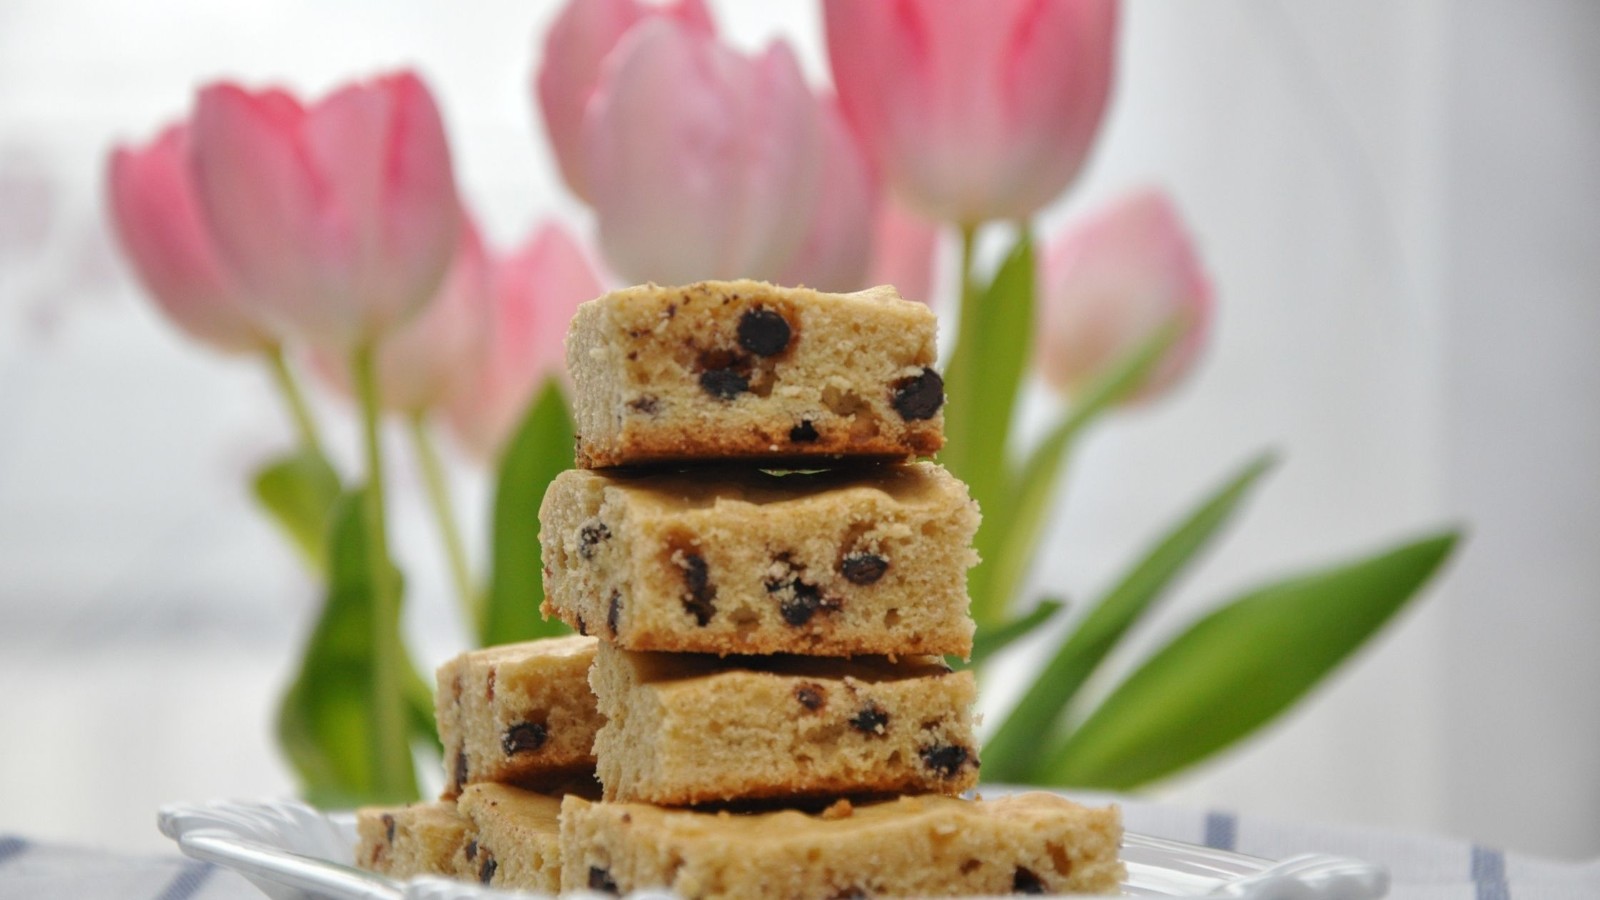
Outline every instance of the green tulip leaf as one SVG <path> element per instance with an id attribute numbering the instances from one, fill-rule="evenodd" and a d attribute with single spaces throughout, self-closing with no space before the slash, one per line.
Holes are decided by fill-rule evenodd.
<path id="1" fill-rule="evenodd" d="M 984 748 L 985 776 L 999 782 L 1027 780 L 1045 747 L 1039 736 L 1057 733 L 1073 698 L 1109 653 L 1223 529 L 1252 488 L 1274 463 L 1272 454 L 1262 454 L 1240 470 L 1166 534 L 1089 611 L 1079 625 L 1071 631 Z"/>
<path id="2" fill-rule="evenodd" d="M 979 626 L 974 637 L 971 659 L 962 668 L 977 668 L 1016 641 L 1028 635 L 1053 617 L 1065 604 L 1059 600 L 1047 598 L 1039 601 L 1034 608 L 1027 613 L 998 626 Z"/>
<path id="3" fill-rule="evenodd" d="M 973 572 L 978 584 L 973 593 L 989 597 L 989 608 L 1003 608 L 1014 600 L 1034 558 L 1038 542 L 1056 494 L 1056 485 L 1076 438 L 1103 413 L 1131 395 L 1158 366 L 1183 333 L 1178 326 L 1170 326 L 1158 331 L 1111 367 L 1076 399 L 1069 414 L 1035 447 L 1007 495 L 1009 502 L 997 509 L 984 508 L 984 523 L 974 543 L 985 563 Z"/>
<path id="4" fill-rule="evenodd" d="M 334 505 L 328 557 L 330 563 L 328 592 L 295 677 L 281 703 L 277 722 L 280 744 L 300 778 L 307 800 L 326 809 L 357 804 L 407 802 L 417 798 L 410 746 L 379 747 L 375 737 L 374 702 L 375 669 L 373 588 L 360 492 L 345 495 Z M 378 754 L 394 754 L 409 781 L 410 791 L 398 793 L 380 791 Z M 409 715 L 410 733 L 419 737 L 432 735 L 431 725 L 423 731 Z M 420 685 L 421 679 L 407 661 L 409 682 Z"/>
<path id="5" fill-rule="evenodd" d="M 1035 264 L 1031 238 L 1024 231 L 985 290 L 966 292 L 973 308 L 962 311 L 960 332 L 946 372 L 947 404 L 945 410 L 946 445 L 940 461 L 964 482 L 986 517 L 1004 521 L 1010 497 L 1006 453 L 1017 396 L 1031 357 L 1034 323 Z M 1008 598 L 996 598 L 974 590 L 974 618 L 991 624 L 1003 616 Z M 972 573 L 974 578 L 981 578 L 982 565 Z"/>
<path id="6" fill-rule="evenodd" d="M 302 449 L 271 461 L 257 471 L 253 479 L 253 488 L 258 501 L 298 550 L 315 572 L 327 572 L 328 531 L 333 509 L 340 496 L 342 488 L 339 476 L 321 453 L 308 449 Z"/>
<path id="7" fill-rule="evenodd" d="M 1140 786 L 1197 762 L 1251 733 L 1290 707 L 1394 616 L 1430 579 L 1450 555 L 1459 537 L 1448 531 L 1367 558 L 1260 587 L 1206 615 L 1144 663 L 1077 728 L 1038 773 L 1047 783 L 1119 790 Z"/>
<path id="8" fill-rule="evenodd" d="M 492 556 L 490 582 L 480 639 L 484 647 L 568 633 L 569 629 L 558 620 L 544 620 L 538 610 L 544 598 L 537 516 L 543 497 L 551 481 L 563 471 L 572 467 L 575 430 L 559 380 L 550 377 L 538 392 L 501 458 L 494 498 L 492 526 Z"/>

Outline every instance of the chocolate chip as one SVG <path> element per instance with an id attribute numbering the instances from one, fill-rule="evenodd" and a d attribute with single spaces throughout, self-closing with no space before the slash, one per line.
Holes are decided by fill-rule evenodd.
<path id="1" fill-rule="evenodd" d="M 581 526 L 580 532 L 580 541 L 579 556 L 587 561 L 593 559 L 597 544 L 610 538 L 611 534 L 608 527 L 602 522 L 595 522 Z"/>
<path id="2" fill-rule="evenodd" d="M 465 853 L 466 859 L 470 862 L 475 861 L 478 851 L 478 844 L 476 839 L 471 839 L 465 848 Z"/>
<path id="3" fill-rule="evenodd" d="M 502 748 L 507 756 L 536 751 L 544 746 L 548 738 L 548 729 L 545 724 L 534 722 L 523 722 L 511 726 L 502 737 Z"/>
<path id="4" fill-rule="evenodd" d="M 708 624 L 715 612 L 713 601 L 716 589 L 710 583 L 708 567 L 703 557 L 698 554 L 688 554 L 683 557 L 684 579 L 687 592 L 683 600 L 684 608 L 693 615 L 698 625 L 703 627 Z"/>
<path id="5" fill-rule="evenodd" d="M 575 614 L 577 631 L 582 636 L 589 636 L 589 634 L 585 620 L 581 614 Z"/>
<path id="6" fill-rule="evenodd" d="M 799 424 L 790 429 L 789 440 L 796 443 L 810 443 L 819 440 L 820 436 L 813 423 L 809 420 L 802 420 Z"/>
<path id="7" fill-rule="evenodd" d="M 864 707 L 850 721 L 850 726 L 856 730 L 865 734 L 881 736 L 886 733 L 886 728 L 889 721 L 889 714 L 875 703 L 870 702 Z"/>
<path id="8" fill-rule="evenodd" d="M 1046 887 L 1036 874 L 1024 867 L 1019 867 L 1014 871 L 1012 890 L 1016 893 L 1039 895 L 1046 893 Z"/>
<path id="9" fill-rule="evenodd" d="M 780 615 L 788 625 L 796 627 L 803 625 L 810 621 L 823 604 L 820 590 L 817 586 L 795 579 L 789 586 L 788 594 L 779 604 Z"/>
<path id="10" fill-rule="evenodd" d="M 469 775 L 468 762 L 465 753 L 464 747 L 459 747 L 456 752 L 453 774 L 453 785 L 458 790 L 467 783 Z"/>
<path id="11" fill-rule="evenodd" d="M 723 400 L 730 400 L 749 390 L 749 381 L 747 376 L 731 368 L 721 368 L 717 369 L 708 369 L 699 375 L 699 384 L 706 393 Z"/>
<path id="12" fill-rule="evenodd" d="M 797 701 L 806 709 L 813 712 L 820 710 L 825 704 L 824 688 L 820 685 L 807 683 L 797 686 L 794 691 Z"/>
<path id="13" fill-rule="evenodd" d="M 941 376 L 930 367 L 915 377 L 903 379 L 895 383 L 892 404 L 904 420 L 923 420 L 932 418 L 944 404 L 944 386 Z"/>
<path id="14" fill-rule="evenodd" d="M 738 326 L 738 339 L 740 346 L 754 354 L 765 357 L 772 356 L 783 351 L 789 344 L 792 333 L 790 323 L 779 313 L 763 308 L 747 310 L 742 316 Z"/>
<path id="15" fill-rule="evenodd" d="M 620 890 L 608 871 L 600 867 L 590 866 L 588 876 L 588 886 L 590 890 L 599 891 L 614 894 L 620 894 Z"/>
<path id="16" fill-rule="evenodd" d="M 392 815 L 386 813 L 381 815 L 380 819 L 385 827 L 386 841 L 391 843 L 395 840 L 396 830 L 396 821 Z"/>
<path id="17" fill-rule="evenodd" d="M 878 555 L 867 553 L 857 553 L 846 557 L 842 560 L 840 568 L 841 574 L 852 583 L 859 585 L 869 585 L 878 581 L 886 572 L 889 566 L 888 560 Z"/>
<path id="18" fill-rule="evenodd" d="M 495 873 L 498 867 L 497 861 L 491 854 L 486 851 L 485 858 L 480 866 L 478 874 L 479 881 L 483 884 L 490 884 Z"/>
<path id="19" fill-rule="evenodd" d="M 606 624 L 613 639 L 618 635 L 621 611 L 621 599 L 620 592 L 614 590 L 609 600 Z"/>
<path id="20" fill-rule="evenodd" d="M 659 412 L 659 399 L 653 394 L 643 394 L 628 402 L 629 409 L 639 413 L 653 416 Z"/>
<path id="21" fill-rule="evenodd" d="M 864 889 L 860 887 L 851 887 L 842 890 L 831 896 L 828 900 L 867 900 L 871 895 Z"/>
<path id="22" fill-rule="evenodd" d="M 945 778 L 950 778 L 959 772 L 969 759 L 969 749 L 959 745 L 936 745 L 920 750 L 920 756 L 927 767 Z"/>

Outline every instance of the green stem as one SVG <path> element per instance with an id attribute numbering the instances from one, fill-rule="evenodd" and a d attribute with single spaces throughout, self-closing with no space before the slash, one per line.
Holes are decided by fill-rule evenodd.
<path id="1" fill-rule="evenodd" d="M 976 228 L 964 225 L 961 230 L 961 258 L 958 327 L 949 357 L 943 371 L 947 400 L 944 412 L 947 442 L 940 455 L 941 462 L 959 477 L 964 477 L 968 469 L 968 460 L 975 458 L 974 449 L 966 438 L 966 421 L 972 410 L 968 406 L 973 397 L 976 374 L 973 370 L 973 359 L 979 339 L 977 317 L 981 305 L 978 301 L 978 290 L 972 281 Z"/>
<path id="2" fill-rule="evenodd" d="M 445 551 L 455 589 L 464 614 L 474 634 L 482 632 L 483 606 L 475 590 L 463 541 L 456 523 L 447 480 L 431 434 L 420 411 L 410 417 L 409 430 L 421 471 L 426 491 Z"/>
<path id="3" fill-rule="evenodd" d="M 283 397 L 303 447 L 318 456 L 325 456 L 315 421 L 296 379 L 288 365 L 281 346 L 274 344 L 265 352 L 274 381 Z"/>
<path id="4" fill-rule="evenodd" d="M 363 496 L 368 544 L 367 555 L 373 589 L 373 734 L 374 786 L 378 797 L 401 799 L 414 794 L 415 786 L 411 779 L 402 680 L 403 653 L 400 643 L 399 596 L 388 550 L 382 458 L 379 429 L 379 391 L 376 378 L 375 347 L 369 340 L 355 348 L 352 365 L 362 414 L 367 484 Z"/>

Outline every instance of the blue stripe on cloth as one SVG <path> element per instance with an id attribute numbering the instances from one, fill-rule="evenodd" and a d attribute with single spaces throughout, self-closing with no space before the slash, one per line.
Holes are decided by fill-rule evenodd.
<path id="1" fill-rule="evenodd" d="M 1208 812 L 1205 822 L 1203 844 L 1214 849 L 1232 852 L 1236 849 L 1238 820 L 1236 814 L 1220 812 Z"/>
<path id="2" fill-rule="evenodd" d="M 0 865 L 3 865 L 26 850 L 29 843 L 22 838 L 8 836 L 0 838 Z"/>
<path id="3" fill-rule="evenodd" d="M 1510 894 L 1505 868 L 1505 859 L 1503 851 L 1474 845 L 1471 851 L 1471 876 L 1474 882 L 1476 900 L 1509 900 Z"/>
<path id="4" fill-rule="evenodd" d="M 195 862 L 187 864 L 157 896 L 155 900 L 188 900 L 196 895 L 216 868 L 212 864 Z"/>

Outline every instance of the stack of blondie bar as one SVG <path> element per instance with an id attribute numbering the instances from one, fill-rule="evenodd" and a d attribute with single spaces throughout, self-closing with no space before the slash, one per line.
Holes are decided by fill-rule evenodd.
<path id="1" fill-rule="evenodd" d="M 449 774 L 444 802 L 363 813 L 362 863 L 398 874 L 441 870 L 511 887 L 608 890 L 671 889 L 686 897 L 820 897 L 1114 891 L 1121 876 L 1117 811 L 1088 809 L 1049 794 L 1024 794 L 983 801 L 958 798 L 978 781 L 973 678 L 943 660 L 970 654 L 973 631 L 965 585 L 979 516 L 963 484 L 933 462 L 914 462 L 942 445 L 943 384 L 935 369 L 935 319 L 929 310 L 886 287 L 844 296 L 742 281 L 624 289 L 581 306 L 568 338 L 581 466 L 556 478 L 540 510 L 547 614 L 561 618 L 581 636 L 467 653 L 440 669 L 438 704 Z"/>

